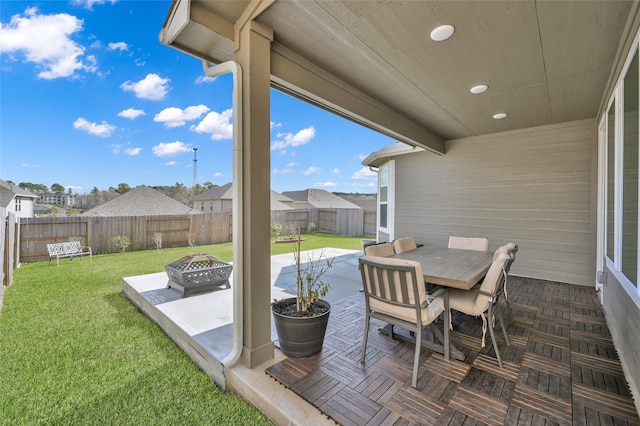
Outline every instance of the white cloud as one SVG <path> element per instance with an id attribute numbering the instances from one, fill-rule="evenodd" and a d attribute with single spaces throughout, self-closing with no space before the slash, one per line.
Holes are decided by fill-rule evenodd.
<path id="1" fill-rule="evenodd" d="M 76 130 L 81 130 L 86 132 L 89 134 L 105 138 L 109 137 L 116 131 L 116 126 L 109 124 L 104 121 L 99 124 L 89 122 L 85 119 L 81 117 L 74 121 L 73 125 Z"/>
<path id="2" fill-rule="evenodd" d="M 319 182 L 314 184 L 315 187 L 326 188 L 336 187 L 338 184 L 334 182 L 328 181 L 326 182 Z"/>
<path id="3" fill-rule="evenodd" d="M 204 76 L 200 76 L 196 78 L 195 83 L 196 84 L 212 83 L 216 81 L 217 78 L 215 77 Z"/>
<path id="4" fill-rule="evenodd" d="M 124 152 L 128 155 L 131 156 L 137 156 L 142 150 L 142 148 L 138 147 L 136 148 L 126 148 Z"/>
<path id="5" fill-rule="evenodd" d="M 338 169 L 338 168 L 334 168 L 333 171 L 333 173 L 338 174 L 342 172 Z"/>
<path id="6" fill-rule="evenodd" d="M 26 61 L 36 64 L 39 69 L 38 77 L 44 79 L 52 79 L 73 76 L 76 71 L 96 72 L 95 57 L 87 57 L 85 63 L 82 58 L 85 51 L 84 47 L 72 40 L 72 36 L 82 30 L 84 21 L 66 13 L 47 15 L 41 15 L 37 8 L 27 8 L 23 15 L 13 15 L 9 24 L 0 24 L 0 53 L 7 53 L 22 52 Z"/>
<path id="7" fill-rule="evenodd" d="M 147 114 L 142 110 L 132 108 L 128 108 L 128 109 L 122 111 L 117 114 L 120 117 L 131 119 L 134 119 L 140 116 L 143 116 Z"/>
<path id="8" fill-rule="evenodd" d="M 166 166 L 174 166 L 178 163 L 175 161 L 170 161 L 163 164 Z"/>
<path id="9" fill-rule="evenodd" d="M 154 73 L 149 74 L 143 79 L 137 82 L 127 81 L 121 84 L 121 88 L 125 91 L 133 91 L 136 97 L 149 100 L 163 100 L 168 91 L 170 79 L 166 78 L 162 78 L 158 75 Z"/>
<path id="10" fill-rule="evenodd" d="M 153 154 L 159 157 L 171 157 L 176 156 L 180 154 L 193 151 L 192 150 L 191 146 L 180 141 L 174 141 L 176 142 L 165 143 L 161 143 L 153 147 L 152 150 Z"/>
<path id="11" fill-rule="evenodd" d="M 156 115 L 153 120 L 164 124 L 168 128 L 179 127 L 185 125 L 187 121 L 195 120 L 199 118 L 210 110 L 206 105 L 198 105 L 196 106 L 190 106 L 183 110 L 176 107 L 172 107 L 166 108 Z"/>
<path id="12" fill-rule="evenodd" d="M 112 43 L 108 43 L 108 46 L 109 50 L 116 50 L 123 51 L 127 51 L 129 47 L 127 43 L 123 42 L 110 42 Z"/>
<path id="13" fill-rule="evenodd" d="M 301 171 L 301 174 L 308 176 L 314 174 L 318 174 L 321 170 L 321 168 L 313 166 L 312 166 L 307 169 L 303 171 Z"/>
<path id="14" fill-rule="evenodd" d="M 120 153 L 121 149 L 123 145 L 121 144 L 112 144 L 114 145 L 110 145 L 111 149 L 113 154 L 117 154 Z"/>
<path id="15" fill-rule="evenodd" d="M 367 156 L 367 155 L 361 153 L 356 156 L 356 159 L 360 161 L 364 160 Z"/>
<path id="16" fill-rule="evenodd" d="M 312 126 L 301 130 L 295 134 L 290 133 L 284 134 L 281 133 L 276 136 L 280 139 L 272 142 L 271 146 L 271 150 L 280 150 L 284 149 L 288 147 L 294 147 L 302 145 L 307 143 L 311 141 L 315 135 L 315 128 Z"/>
<path id="17" fill-rule="evenodd" d="M 270 129 L 277 128 L 282 126 L 282 123 L 278 123 L 273 121 L 270 121 Z"/>
<path id="18" fill-rule="evenodd" d="M 24 168 L 39 168 L 40 166 L 39 164 L 23 163 L 20 166 Z"/>
<path id="19" fill-rule="evenodd" d="M 224 176 L 224 174 L 220 172 L 216 172 L 214 175 L 214 177 L 220 177 Z"/>
<path id="20" fill-rule="evenodd" d="M 374 182 L 370 182 L 366 183 L 354 183 L 353 182 L 352 187 L 359 188 L 376 188 L 376 183 Z"/>
<path id="21" fill-rule="evenodd" d="M 220 113 L 213 111 L 209 112 L 199 124 L 190 127 L 191 130 L 200 133 L 207 133 L 211 134 L 211 139 L 215 140 L 232 139 L 233 130 L 231 121 L 232 117 L 232 109 L 228 109 Z"/>
<path id="22" fill-rule="evenodd" d="M 287 168 L 289 168 L 295 167 L 299 164 L 296 162 L 291 162 L 286 165 Z"/>
<path id="23" fill-rule="evenodd" d="M 91 10 L 93 6 L 93 5 L 97 4 L 99 5 L 107 3 L 115 4 L 118 0 L 72 0 L 72 3 L 81 6 L 85 7 L 87 9 Z"/>
<path id="24" fill-rule="evenodd" d="M 272 173 L 277 174 L 285 174 L 294 172 L 294 170 L 289 168 L 284 168 L 286 169 L 274 169 L 273 168 Z"/>
<path id="25" fill-rule="evenodd" d="M 377 173 L 372 171 L 367 167 L 363 167 L 352 175 L 351 179 L 364 180 L 372 180 L 377 178 Z"/>

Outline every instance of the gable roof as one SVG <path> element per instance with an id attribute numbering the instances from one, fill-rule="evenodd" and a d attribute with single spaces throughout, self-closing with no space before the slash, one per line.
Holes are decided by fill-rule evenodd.
<path id="1" fill-rule="evenodd" d="M 233 192 L 232 181 L 222 186 L 213 187 L 200 194 L 194 198 L 194 201 L 223 200 L 233 200 Z M 295 208 L 285 203 L 291 203 L 293 200 L 275 191 L 271 190 L 271 210 L 291 210 Z"/>
<path id="2" fill-rule="evenodd" d="M 295 208 L 290 205 L 292 204 L 285 204 L 294 202 L 290 198 L 283 195 L 275 191 L 271 190 L 271 194 L 270 209 L 273 211 L 277 211 L 292 210 Z"/>
<path id="3" fill-rule="evenodd" d="M 38 196 L 29 191 L 12 184 L 3 180 L 0 180 L 0 207 L 6 208 L 16 196 L 24 197 L 28 198 L 37 199 Z"/>
<path id="4" fill-rule="evenodd" d="M 232 200 L 232 181 L 224 185 L 212 187 L 194 197 L 194 201 L 210 200 L 221 199 L 225 199 Z"/>
<path id="5" fill-rule="evenodd" d="M 296 202 L 307 202 L 311 207 L 318 208 L 352 209 L 360 209 L 360 207 L 340 197 L 325 190 L 309 188 L 301 191 L 286 191 L 282 193 Z"/>
<path id="6" fill-rule="evenodd" d="M 183 204 L 145 185 L 141 185 L 127 192 L 108 202 L 82 213 L 81 216 L 100 216 L 104 217 L 121 216 L 140 216 L 163 215 L 202 214 L 201 212 Z"/>

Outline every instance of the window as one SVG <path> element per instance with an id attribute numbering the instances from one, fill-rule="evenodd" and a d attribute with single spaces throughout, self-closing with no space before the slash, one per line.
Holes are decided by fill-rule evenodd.
<path id="1" fill-rule="evenodd" d="M 608 268 L 625 287 L 638 295 L 638 272 L 639 254 L 638 250 L 639 228 L 638 230 L 640 177 L 639 158 L 640 116 L 639 112 L 640 98 L 640 71 L 638 50 L 634 50 L 630 54 L 625 70 L 621 76 L 604 119 L 605 129 L 604 140 L 606 156 L 604 177 L 605 203 L 605 230 L 604 253 Z"/>
<path id="2" fill-rule="evenodd" d="M 633 285 L 637 287 L 638 239 L 638 53 L 636 52 L 624 79 L 623 96 L 623 125 L 622 190 L 622 230 L 621 234 L 622 240 L 622 272 L 630 280 Z"/>
<path id="3" fill-rule="evenodd" d="M 391 160 L 380 167 L 378 175 L 378 232 L 384 234 L 383 240 L 389 240 L 393 239 L 394 215 L 394 198 L 395 165 L 395 161 Z"/>
<path id="4" fill-rule="evenodd" d="M 379 198 L 379 226 L 382 228 L 387 228 L 388 222 L 388 196 L 389 174 L 389 166 L 385 165 L 380 169 Z"/>
<path id="5" fill-rule="evenodd" d="M 16 196 L 15 203 L 15 210 L 16 212 L 20 212 L 22 210 L 21 207 L 21 198 L 17 197 Z"/>
<path id="6" fill-rule="evenodd" d="M 606 256 L 613 262 L 615 262 L 615 237 L 614 225 L 615 213 L 614 209 L 615 205 L 615 120 L 615 102 L 612 103 L 607 114 L 607 196 L 606 198 L 607 202 L 606 219 L 607 217 L 606 228 Z"/>

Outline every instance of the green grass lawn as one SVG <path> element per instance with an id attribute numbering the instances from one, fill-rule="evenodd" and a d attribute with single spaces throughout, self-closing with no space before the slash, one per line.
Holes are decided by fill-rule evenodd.
<path id="1" fill-rule="evenodd" d="M 105 424 L 128 425 L 161 424 L 190 425 L 252 425 L 271 424 L 265 416 L 237 396 L 221 392 L 205 374 L 171 341 L 157 325 L 142 314 L 125 298 L 120 295 L 122 277 L 165 271 L 164 265 L 194 252 L 211 254 L 225 261 L 232 261 L 232 245 L 228 244 L 133 252 L 94 256 L 92 265 L 88 259 L 62 260 L 59 268 L 46 262 L 24 264 L 14 273 L 14 284 L 5 290 L 4 305 L 0 314 L 0 425 L 40 424 L 81 425 Z M 302 250 L 326 247 L 361 249 L 360 238 L 319 234 L 304 235 Z M 293 249 L 293 244 L 272 244 L 272 254 L 290 253 Z"/>

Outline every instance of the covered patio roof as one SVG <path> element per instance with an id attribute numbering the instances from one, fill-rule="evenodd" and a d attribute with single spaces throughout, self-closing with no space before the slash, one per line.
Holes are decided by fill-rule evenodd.
<path id="1" fill-rule="evenodd" d="M 517 214 L 507 212 L 510 225 L 525 233 L 519 238 L 531 251 L 529 267 L 542 269 L 555 262 L 544 249 L 547 244 L 562 246 L 558 263 L 579 264 L 581 273 L 595 273 L 598 182 L 597 119 L 606 109 L 640 25 L 639 1 L 357 1 L 278 1 L 272 0 L 234 1 L 174 0 L 159 36 L 162 43 L 202 59 L 207 73 L 236 65 L 235 94 L 238 132 L 234 129 L 234 198 L 234 259 L 238 293 L 234 300 L 234 313 L 242 311 L 242 321 L 234 321 L 242 338 L 242 363 L 253 369 L 274 357 L 269 325 L 269 265 L 270 91 L 271 87 L 333 112 L 428 153 L 416 153 L 402 178 L 420 190 L 428 180 L 420 171 L 429 170 L 430 159 L 450 164 L 448 189 L 455 181 L 472 211 L 485 208 L 498 181 L 517 202 Z M 518 149 L 535 150 L 539 166 L 554 166 L 541 180 L 535 172 L 511 182 L 528 160 Z M 418 213 L 428 213 L 427 205 L 406 202 L 417 198 L 406 189 L 396 192 L 397 217 L 408 218 L 407 209 L 423 208 Z M 485 167 L 466 167 L 489 159 L 510 165 L 502 175 L 489 175 Z M 452 25 L 456 32 L 446 41 L 432 41 L 430 33 L 442 24 Z M 474 214 L 463 214 L 450 232 L 461 232 L 469 222 L 485 234 Z M 577 231 L 570 241 L 558 241 L 557 226 L 575 223 Z M 465 167 L 471 171 L 462 178 L 483 180 L 472 189 L 456 172 Z M 568 140 L 572 143 L 557 163 L 555 149 Z M 544 179 L 553 179 L 556 198 L 542 198 L 549 192 Z M 387 152 L 377 152 L 369 159 L 371 166 L 384 159 Z M 530 204 L 545 202 L 554 205 L 538 213 Z M 487 92 L 471 94 L 472 86 L 487 84 Z M 549 228 L 545 210 L 558 214 Z M 453 199 L 448 207 L 456 213 L 460 207 Z M 494 232 L 494 242 L 508 237 Z M 507 114 L 502 120 L 493 119 L 496 113 Z M 536 191 L 523 193 L 519 184 Z M 428 233 L 424 226 L 410 231 Z M 419 195 L 426 200 L 431 195 L 424 191 Z M 636 369 L 629 375 L 637 381 Z M 522 163 L 509 162 L 519 156 Z M 635 322 L 627 330 L 638 330 Z M 625 334 L 626 323 L 618 329 Z"/>
<path id="2" fill-rule="evenodd" d="M 637 5 L 632 2 L 473 1 L 453 2 L 425 1 L 223 1 L 175 0 L 160 36 L 162 42 L 192 55 L 217 63 L 235 58 L 239 31 L 250 19 L 272 30 L 275 38 L 271 44 L 271 85 L 275 88 L 329 110 L 409 144 L 420 146 L 444 154 L 446 140 L 595 117 L 611 79 L 613 62 L 628 18 L 637 14 Z M 430 39 L 431 30 L 443 24 L 452 24 L 456 31 L 450 39 L 438 43 Z M 484 94 L 474 95 L 469 90 L 480 83 L 490 87 Z M 508 113 L 507 119 L 493 120 L 493 115 L 500 112 Z"/>

